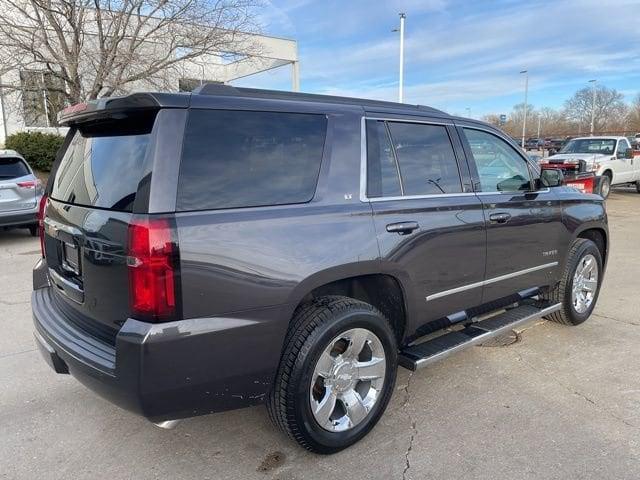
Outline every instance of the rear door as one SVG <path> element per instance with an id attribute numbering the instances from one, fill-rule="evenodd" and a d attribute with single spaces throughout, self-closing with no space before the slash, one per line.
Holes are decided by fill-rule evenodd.
<path id="1" fill-rule="evenodd" d="M 465 148 L 478 193 L 483 205 L 487 239 L 486 277 L 483 292 L 483 303 L 500 299 L 530 288 L 548 285 L 557 278 L 559 266 L 559 243 L 563 229 L 560 202 L 550 188 L 535 191 L 531 173 L 532 166 L 520 152 L 495 132 L 470 126 L 458 129 Z"/>
<path id="2" fill-rule="evenodd" d="M 2 156 L 0 159 L 0 213 L 32 209 L 36 208 L 36 194 L 37 190 L 36 180 L 34 176 L 24 160 L 18 157 Z"/>
<path id="3" fill-rule="evenodd" d="M 364 197 L 371 203 L 378 242 L 384 268 L 402 280 L 406 288 L 410 288 L 414 304 L 410 306 L 419 325 L 477 305 L 481 302 L 482 282 L 484 277 L 486 244 L 482 203 L 472 191 L 466 162 L 456 154 L 456 134 L 453 127 L 440 119 L 414 121 L 408 120 L 371 118 L 366 120 L 367 159 L 366 164 L 367 183 Z"/>

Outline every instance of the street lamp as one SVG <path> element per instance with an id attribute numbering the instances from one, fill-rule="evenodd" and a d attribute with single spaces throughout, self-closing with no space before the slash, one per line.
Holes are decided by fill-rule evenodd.
<path id="1" fill-rule="evenodd" d="M 404 60 L 404 30 L 405 20 L 406 16 L 405 13 L 399 13 L 400 19 L 400 25 L 399 29 L 394 29 L 393 32 L 400 32 L 400 42 L 399 65 L 399 81 L 398 98 L 400 103 L 403 103 L 403 94 Z"/>
<path id="2" fill-rule="evenodd" d="M 596 94 L 596 79 L 588 80 L 590 81 L 588 82 L 592 84 L 592 102 L 591 115 L 590 132 L 590 136 L 594 136 L 594 128 L 595 116 Z"/>
<path id="3" fill-rule="evenodd" d="M 524 108 L 524 112 L 522 132 L 522 136 L 521 145 L 523 149 L 525 145 L 526 125 L 527 115 L 528 91 L 528 70 L 524 70 L 519 73 L 525 75 L 525 87 Z"/>

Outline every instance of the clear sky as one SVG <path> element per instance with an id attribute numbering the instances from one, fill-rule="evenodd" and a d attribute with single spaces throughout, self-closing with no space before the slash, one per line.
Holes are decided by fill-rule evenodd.
<path id="1" fill-rule="evenodd" d="M 529 102 L 535 106 L 561 107 L 565 99 L 592 79 L 623 92 L 629 102 L 640 90 L 640 0 L 525 1 L 507 0 L 490 1 L 410 0 L 347 1 L 331 0 L 269 0 L 260 17 L 265 34 L 291 38 L 298 40 L 302 91 L 391 100 L 397 100 L 399 34 L 391 31 L 399 25 L 398 12 L 406 12 L 405 59 L 405 101 L 433 106 L 452 113 L 466 115 L 468 107 L 473 118 L 488 113 L 508 113 L 515 104 L 523 101 L 524 77 L 518 73 L 526 68 L 529 72 Z M 290 90 L 290 70 L 284 67 L 276 70 L 233 82 L 236 85 Z"/>

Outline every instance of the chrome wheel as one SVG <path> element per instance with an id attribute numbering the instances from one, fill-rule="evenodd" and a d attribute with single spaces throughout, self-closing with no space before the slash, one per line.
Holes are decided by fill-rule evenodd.
<path id="1" fill-rule="evenodd" d="M 383 346 L 379 338 L 368 329 L 356 328 L 346 331 L 333 339 L 320 356 L 314 370 L 310 388 L 310 398 L 311 408 L 314 418 L 323 429 L 333 432 L 349 430 L 359 424 L 365 419 L 380 397 L 384 384 L 386 369 L 386 360 Z"/>
<path id="2" fill-rule="evenodd" d="M 579 261 L 574 274 L 572 288 L 572 303 L 576 312 L 581 314 L 586 312 L 590 307 L 593 302 L 598 286 L 598 264 L 596 258 L 591 254 L 587 254 Z"/>

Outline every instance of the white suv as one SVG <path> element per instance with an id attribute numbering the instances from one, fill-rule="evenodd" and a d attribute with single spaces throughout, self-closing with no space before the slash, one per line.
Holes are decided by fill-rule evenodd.
<path id="1" fill-rule="evenodd" d="M 9 227 L 28 228 L 32 235 L 36 236 L 38 222 L 37 217 L 39 202 L 43 194 L 42 185 L 22 156 L 13 150 L 0 150 L 0 227 L 9 228 Z"/>

